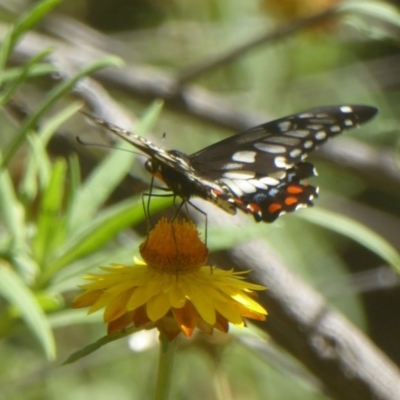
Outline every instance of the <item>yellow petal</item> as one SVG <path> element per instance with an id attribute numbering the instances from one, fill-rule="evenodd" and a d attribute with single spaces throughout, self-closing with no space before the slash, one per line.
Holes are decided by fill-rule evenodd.
<path id="1" fill-rule="evenodd" d="M 223 302 L 215 301 L 214 304 L 217 311 L 230 322 L 238 326 L 244 326 L 244 323 L 242 318 L 235 308 L 232 303 L 228 302 Z"/>
<path id="2" fill-rule="evenodd" d="M 170 305 L 168 301 L 168 295 L 163 293 L 161 293 L 151 299 L 147 302 L 147 306 L 146 308 L 147 314 L 151 321 L 155 321 L 164 317 L 166 313 L 171 309 Z"/>
<path id="3" fill-rule="evenodd" d="M 105 309 L 104 316 L 104 320 L 105 322 L 109 322 L 114 320 L 118 318 L 124 314 L 127 313 L 127 307 L 126 309 L 127 302 L 130 296 L 131 296 L 131 292 L 135 289 L 131 289 L 130 291 L 127 291 L 110 302 Z"/>
<path id="4" fill-rule="evenodd" d="M 206 291 L 202 291 L 198 290 L 195 286 L 195 282 L 192 283 L 194 284 L 188 285 L 188 289 L 190 288 L 189 294 L 189 298 L 199 314 L 204 321 L 211 325 L 215 323 L 216 319 L 216 315 L 212 297 Z"/>

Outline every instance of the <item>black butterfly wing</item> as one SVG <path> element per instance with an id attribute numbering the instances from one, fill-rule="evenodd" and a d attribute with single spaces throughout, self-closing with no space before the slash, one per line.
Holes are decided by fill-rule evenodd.
<path id="1" fill-rule="evenodd" d="M 255 127 L 214 144 L 188 157 L 179 151 L 166 151 L 158 147 L 146 139 L 108 123 L 94 116 L 84 113 L 99 126 L 104 127 L 142 151 L 150 157 L 148 170 L 165 182 L 169 189 L 186 200 L 193 196 L 201 197 L 214 203 L 228 212 L 234 214 L 238 208 L 253 215 L 257 221 L 272 222 L 280 215 L 312 204 L 313 199 L 317 196 L 317 188 L 300 181 L 315 174 L 313 164 L 303 161 L 310 152 L 330 138 L 344 131 L 355 127 L 371 119 L 378 112 L 375 107 L 347 105 L 348 106 L 324 107 L 286 117 Z"/>
<path id="2" fill-rule="evenodd" d="M 219 142 L 191 155 L 189 159 L 193 167 L 204 179 L 213 180 L 221 186 L 221 192 L 216 195 L 218 204 L 231 204 L 245 212 L 253 214 L 256 221 L 272 222 L 284 213 L 294 211 L 299 208 L 313 205 L 313 200 L 318 194 L 319 189 L 300 181 L 316 174 L 313 165 L 303 161 L 309 153 L 332 137 L 346 130 L 354 128 L 372 118 L 377 112 L 376 108 L 368 106 L 348 106 L 324 107 L 286 117 L 255 127 Z"/>
<path id="3" fill-rule="evenodd" d="M 372 118 L 377 112 L 376 107 L 357 105 L 349 105 L 345 106 L 334 106 L 318 108 L 272 121 L 255 127 L 216 143 L 193 154 L 189 157 L 193 167 L 208 179 L 220 179 L 225 172 L 232 171 L 250 170 L 255 172 L 257 176 L 263 177 L 276 171 L 287 170 L 298 164 L 307 157 L 309 153 L 332 137 L 337 135 L 346 130 L 354 128 Z"/>

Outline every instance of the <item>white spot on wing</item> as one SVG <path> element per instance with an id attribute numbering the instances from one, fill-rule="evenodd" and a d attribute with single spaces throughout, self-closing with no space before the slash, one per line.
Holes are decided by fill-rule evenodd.
<path id="1" fill-rule="evenodd" d="M 290 128 L 291 124 L 291 122 L 289 121 L 283 121 L 278 124 L 278 126 L 281 132 L 285 132 L 286 131 Z"/>
<path id="2" fill-rule="evenodd" d="M 347 118 L 344 122 L 344 123 L 346 126 L 350 126 L 354 125 L 354 122 L 352 120 L 348 119 Z"/>
<path id="3" fill-rule="evenodd" d="M 275 178 L 279 180 L 283 180 L 286 176 L 286 171 L 280 170 L 282 171 L 276 171 L 269 174 L 269 177 Z"/>
<path id="4" fill-rule="evenodd" d="M 222 168 L 222 170 L 239 170 L 245 166 L 241 163 L 226 163 Z"/>
<path id="5" fill-rule="evenodd" d="M 348 106 L 342 106 L 341 108 L 340 106 L 340 111 L 344 113 L 349 113 L 353 112 L 353 111 L 352 107 Z"/>
<path id="6" fill-rule="evenodd" d="M 279 157 L 275 157 L 274 162 L 276 167 L 279 168 L 291 168 L 293 165 L 293 163 L 291 163 L 286 159 L 288 158 L 277 156 Z"/>
<path id="7" fill-rule="evenodd" d="M 293 150 L 289 153 L 290 157 L 294 158 L 299 157 L 302 153 L 303 152 L 299 149 L 295 149 Z"/>
<path id="8" fill-rule="evenodd" d="M 247 181 L 256 187 L 260 189 L 266 190 L 268 189 L 268 185 L 267 185 L 260 179 L 249 179 L 251 180 Z"/>
<path id="9" fill-rule="evenodd" d="M 244 194 L 243 193 L 242 191 L 232 180 L 228 179 L 221 179 L 221 181 L 235 196 L 240 197 Z"/>
<path id="10" fill-rule="evenodd" d="M 327 137 L 327 133 L 324 131 L 320 131 L 315 134 L 315 138 L 318 140 L 322 140 L 326 138 Z"/>
<path id="11" fill-rule="evenodd" d="M 294 131 L 289 131 L 285 133 L 285 135 L 293 137 L 304 138 L 306 137 L 311 133 L 307 130 L 292 130 Z"/>
<path id="12" fill-rule="evenodd" d="M 303 113 L 298 115 L 297 116 L 297 117 L 302 118 L 310 118 L 314 116 L 312 113 Z"/>
<path id="13" fill-rule="evenodd" d="M 255 177 L 255 172 L 251 171 L 243 170 L 239 171 L 229 171 L 224 173 L 223 176 L 224 178 L 233 179 L 250 179 Z"/>
<path id="14" fill-rule="evenodd" d="M 262 151 L 274 154 L 277 154 L 286 152 L 286 150 L 284 146 L 277 145 L 265 143 L 263 142 L 259 142 L 254 144 L 254 147 Z"/>
<path id="15" fill-rule="evenodd" d="M 336 133 L 336 132 L 340 132 L 341 131 L 341 127 L 337 125 L 334 125 L 330 127 L 330 131 Z"/>
<path id="16" fill-rule="evenodd" d="M 309 140 L 305 142 L 304 141 L 303 147 L 307 149 L 309 149 L 313 147 L 313 141 Z"/>
<path id="17" fill-rule="evenodd" d="M 234 153 L 232 157 L 233 162 L 234 161 L 248 163 L 253 163 L 255 162 L 255 158 L 257 154 L 257 152 L 253 151 L 239 151 L 235 153 Z"/>
<path id="18" fill-rule="evenodd" d="M 257 191 L 257 188 L 248 181 L 246 180 L 235 180 L 235 184 L 245 193 L 253 193 Z"/>
<path id="19" fill-rule="evenodd" d="M 265 184 L 270 186 L 274 186 L 278 184 L 279 184 L 280 181 L 279 180 L 274 178 L 270 176 L 267 176 L 260 179 L 259 180 L 259 181 Z"/>
<path id="20" fill-rule="evenodd" d="M 308 129 L 317 130 L 322 128 L 323 126 L 320 124 L 311 124 L 307 125 L 307 127 Z"/>

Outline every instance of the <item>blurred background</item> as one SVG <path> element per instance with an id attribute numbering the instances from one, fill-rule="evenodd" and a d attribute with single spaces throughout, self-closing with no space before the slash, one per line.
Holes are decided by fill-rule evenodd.
<path id="1" fill-rule="evenodd" d="M 211 258 L 229 269 L 234 261 L 224 251 L 253 240 L 266 241 L 290 270 L 324 296 L 328 305 L 344 315 L 394 363 L 400 364 L 400 295 L 398 273 L 400 269 L 400 160 L 400 5 L 399 1 L 315 0 L 82 0 L 56 1 L 0 0 L 1 73 L 2 97 L 0 148 L 5 165 L 0 188 L 0 266 L 6 273 L 0 275 L 0 399 L 152 399 L 158 352 L 157 337 L 150 333 L 116 341 L 76 363 L 61 367 L 61 363 L 71 354 L 106 334 L 100 315 L 90 316 L 70 308 L 83 274 L 111 262 L 130 263 L 146 233 L 140 194 L 148 189 L 150 178 L 143 168 L 144 157 L 111 148 L 127 148 L 89 125 L 78 111 L 82 107 L 119 126 L 131 129 L 168 149 L 175 148 L 188 154 L 254 125 L 319 106 L 362 103 L 379 108 L 379 115 L 371 122 L 332 141 L 310 157 L 320 175 L 311 182 L 321 188 L 315 207 L 284 216 L 273 224 L 256 224 L 249 216 L 237 219 L 235 228 L 224 225 L 218 217 L 211 216 L 207 229 Z M 272 318 L 249 333 L 233 330 L 232 335 L 197 335 L 191 340 L 182 340 L 176 362 L 171 399 L 289 399 L 367 398 L 355 395 L 337 397 L 321 376 L 315 377 L 290 350 L 279 345 L 267 334 Z M 154 199 L 152 215 L 174 215 L 170 200 Z M 76 136 L 89 145 L 77 143 Z"/>

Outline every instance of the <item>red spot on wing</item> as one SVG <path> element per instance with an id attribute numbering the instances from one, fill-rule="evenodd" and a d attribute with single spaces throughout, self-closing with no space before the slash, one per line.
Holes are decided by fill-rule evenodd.
<path id="1" fill-rule="evenodd" d="M 300 186 L 296 186 L 292 185 L 287 187 L 287 192 L 291 194 L 299 194 L 303 192 L 303 188 Z"/>
<path id="2" fill-rule="evenodd" d="M 285 200 L 285 204 L 288 206 L 290 206 L 294 204 L 298 203 L 298 199 L 295 197 L 293 197 L 289 196 L 291 197 L 286 197 Z"/>
<path id="3" fill-rule="evenodd" d="M 271 214 L 273 214 L 278 211 L 282 209 L 282 205 L 279 203 L 273 203 L 268 206 L 268 212 Z"/>

